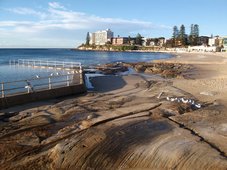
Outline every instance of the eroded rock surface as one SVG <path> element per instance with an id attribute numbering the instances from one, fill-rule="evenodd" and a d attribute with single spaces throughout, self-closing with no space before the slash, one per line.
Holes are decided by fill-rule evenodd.
<path id="1" fill-rule="evenodd" d="M 176 63 L 167 63 L 157 62 L 155 63 L 139 63 L 129 64 L 138 72 L 142 72 L 156 74 L 160 74 L 162 77 L 167 78 L 171 78 L 182 77 L 187 78 L 187 76 L 183 74 L 188 70 L 192 68 L 192 67 L 193 66 L 184 64 Z"/>
<path id="2" fill-rule="evenodd" d="M 60 100 L 52 104 L 37 107 L 28 109 L 20 110 L 3 119 L 5 113 L 17 109 L 3 110 L 1 114 L 0 133 L 0 169 L 126 169 L 135 168 L 140 169 L 144 168 L 151 169 L 226 169 L 227 165 L 226 148 L 226 134 L 225 113 L 222 108 L 210 108 L 218 106 L 208 103 L 203 103 L 190 94 L 176 88 L 167 81 L 142 80 L 132 85 L 133 88 L 116 93 L 90 93 L 84 96 Z M 195 109 L 189 104 L 167 101 L 166 96 L 190 98 L 201 103 L 203 107 L 200 109 Z M 157 96 L 162 92 L 162 94 L 158 99 Z"/>

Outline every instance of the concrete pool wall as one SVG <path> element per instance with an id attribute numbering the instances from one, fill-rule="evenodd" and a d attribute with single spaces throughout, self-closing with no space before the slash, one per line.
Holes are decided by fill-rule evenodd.
<path id="1" fill-rule="evenodd" d="M 14 106 L 28 103 L 33 102 L 50 99 L 67 96 L 72 95 L 81 94 L 86 92 L 87 90 L 85 85 L 84 83 L 82 84 L 73 85 L 71 86 L 61 87 L 53 89 L 45 90 L 31 93 L 23 94 L 12 96 L 1 98 L 0 99 L 0 109 L 2 109 Z"/>

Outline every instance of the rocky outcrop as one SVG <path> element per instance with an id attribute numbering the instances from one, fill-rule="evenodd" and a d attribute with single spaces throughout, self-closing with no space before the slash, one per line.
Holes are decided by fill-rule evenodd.
<path id="1" fill-rule="evenodd" d="M 107 64 L 99 66 L 98 66 L 95 68 L 103 73 L 103 74 L 108 75 L 113 75 L 117 73 L 122 72 L 128 71 L 128 67 L 123 65 L 123 63 L 110 63 L 112 64 Z"/>
<path id="2" fill-rule="evenodd" d="M 117 63 L 104 64 L 104 65 L 94 67 L 96 68 L 96 69 L 106 75 L 113 75 L 117 73 L 122 72 L 128 71 L 129 66 L 130 67 L 134 69 L 135 71 L 140 73 L 157 74 L 165 78 L 188 78 L 184 73 L 190 69 L 192 69 L 192 66 L 184 64 L 172 63 L 128 63 L 117 62 Z"/>
<path id="3" fill-rule="evenodd" d="M 183 64 L 175 63 L 164 63 L 158 62 L 160 63 L 155 62 L 157 63 L 139 63 L 129 64 L 138 72 L 142 72 L 155 74 L 159 74 L 163 77 L 165 78 L 169 78 L 184 77 L 184 72 L 185 72 L 193 67 L 192 66 Z"/>
<path id="4" fill-rule="evenodd" d="M 215 112 L 209 112 L 210 107 L 214 107 L 212 103 L 208 104 L 199 101 L 190 94 L 174 87 L 167 81 L 144 80 L 134 84 L 134 91 L 130 90 L 114 94 L 106 94 L 89 93 L 88 95 L 77 98 L 59 99 L 51 104 L 42 105 L 29 109 L 18 110 L 17 114 L 11 115 L 8 119 L 1 122 L 0 125 L 1 130 L 0 137 L 0 169 L 113 169 L 222 169 L 226 169 L 227 165 L 226 150 L 224 140 L 225 131 L 226 129 L 224 123 L 215 125 L 216 115 L 223 116 L 222 110 Z M 189 98 L 201 103 L 203 107 L 200 109 L 193 108 L 192 104 L 165 100 L 168 96 Z M 210 136 L 204 132 L 208 121 L 213 123 L 215 127 L 219 127 L 218 133 Z M 9 111 L 2 111 L 2 115 Z M 222 142 L 218 143 L 219 138 Z"/>

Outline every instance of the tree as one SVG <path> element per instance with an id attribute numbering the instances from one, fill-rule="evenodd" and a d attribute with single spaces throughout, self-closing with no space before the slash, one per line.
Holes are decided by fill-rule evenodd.
<path id="1" fill-rule="evenodd" d="M 177 26 L 174 26 L 173 29 L 173 37 L 172 35 L 173 41 L 173 46 L 176 46 L 177 44 L 177 40 L 179 36 L 179 31 Z"/>
<path id="2" fill-rule="evenodd" d="M 139 33 L 138 33 L 135 40 L 137 45 L 142 45 L 143 41 L 142 37 L 143 38 Z"/>
<path id="3" fill-rule="evenodd" d="M 198 45 L 199 44 L 198 40 L 199 34 L 199 25 L 197 24 L 193 25 L 195 24 L 191 24 L 191 30 L 189 38 L 191 46 L 192 45 Z"/>
<path id="4" fill-rule="evenodd" d="M 173 39 L 174 39 L 178 38 L 179 34 L 179 31 L 177 26 L 174 26 L 173 29 Z"/>
<path id="5" fill-rule="evenodd" d="M 187 44 L 187 36 L 185 32 L 185 26 L 182 24 L 180 28 L 179 34 L 179 38 L 183 47 L 184 46 Z"/>
<path id="6" fill-rule="evenodd" d="M 190 36 L 194 36 L 195 35 L 194 30 L 194 24 L 191 24 Z"/>
<path id="7" fill-rule="evenodd" d="M 184 38 L 185 36 L 185 26 L 182 24 L 180 28 L 179 35 L 180 38 Z"/>
<path id="8" fill-rule="evenodd" d="M 128 36 L 128 44 L 131 45 L 131 38 L 132 37 Z"/>
<path id="9" fill-rule="evenodd" d="M 194 40 L 195 33 L 194 28 L 194 24 L 191 24 L 191 29 L 189 37 L 189 41 L 190 45 L 195 45 L 195 38 Z"/>
<path id="10" fill-rule="evenodd" d="M 194 27 L 194 33 L 195 37 L 199 37 L 199 25 L 195 24 Z"/>
<path id="11" fill-rule="evenodd" d="M 90 36 L 89 32 L 87 32 L 86 41 L 86 42 L 87 47 L 90 43 Z"/>
<path id="12" fill-rule="evenodd" d="M 195 24 L 194 26 L 194 30 L 195 42 L 196 45 L 199 45 L 199 25 Z"/>

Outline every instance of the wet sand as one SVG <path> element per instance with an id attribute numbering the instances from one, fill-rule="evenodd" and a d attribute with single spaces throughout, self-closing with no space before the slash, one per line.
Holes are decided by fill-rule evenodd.
<path id="1" fill-rule="evenodd" d="M 94 91 L 81 96 L 74 96 L 20 106 L 0 111 L 0 169 L 226 169 L 227 165 L 227 93 L 227 67 L 226 56 L 205 53 L 201 54 L 180 53 L 174 58 L 155 62 L 183 63 L 192 64 L 193 68 L 184 73 L 187 78 L 179 77 L 168 79 L 157 76 L 146 76 L 142 74 L 136 74 L 125 76 L 107 76 L 92 78 Z M 174 97 L 190 99 L 202 105 L 201 109 L 192 104 L 167 100 L 167 97 Z"/>

